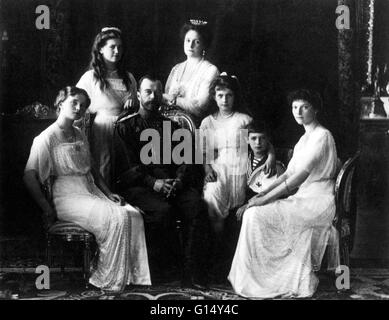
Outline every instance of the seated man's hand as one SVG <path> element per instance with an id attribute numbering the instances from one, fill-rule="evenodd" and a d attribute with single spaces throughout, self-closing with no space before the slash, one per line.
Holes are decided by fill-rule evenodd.
<path id="1" fill-rule="evenodd" d="M 167 198 L 173 197 L 175 196 L 177 191 L 182 190 L 183 186 L 182 180 L 178 178 L 174 180 L 172 187 L 168 193 L 166 194 Z"/>
<path id="2" fill-rule="evenodd" d="M 171 190 L 173 187 L 173 183 L 175 179 L 157 179 L 154 184 L 153 188 L 155 192 L 161 193 L 168 194 Z"/>
<path id="3" fill-rule="evenodd" d="M 244 213 L 247 208 L 247 204 L 242 206 L 237 210 L 236 215 L 237 221 L 241 221 L 242 218 Z"/>

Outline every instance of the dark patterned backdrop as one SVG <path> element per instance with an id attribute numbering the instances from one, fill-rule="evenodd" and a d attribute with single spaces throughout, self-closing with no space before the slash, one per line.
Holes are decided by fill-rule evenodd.
<path id="1" fill-rule="evenodd" d="M 335 26 L 337 0 L 314 1 L 308 0 L 199 0 L 190 1 L 174 0 L 167 1 L 147 0 L 137 1 L 117 0 L 113 1 L 105 0 L 3 0 L 3 16 L 9 33 L 7 68 L 3 98 L 4 103 L 3 112 L 13 112 L 17 108 L 37 100 L 45 104 L 51 104 L 55 94 L 61 86 L 76 82 L 87 67 L 93 38 L 102 26 L 115 25 L 122 29 L 128 50 L 127 54 L 128 68 L 138 79 L 149 70 L 155 70 L 164 82 L 172 66 L 185 58 L 178 30 L 184 21 L 191 17 L 207 19 L 214 34 L 214 41 L 207 55 L 221 70 L 236 74 L 241 81 L 248 104 L 255 116 L 267 119 L 273 129 L 276 141 L 284 145 L 293 146 L 301 132 L 292 119 L 289 108 L 285 103 L 286 91 L 301 85 L 310 85 L 318 89 L 324 96 L 327 107 L 326 124 L 334 131 L 337 127 L 337 44 L 337 30 Z M 35 30 L 35 6 L 46 3 L 51 9 L 51 30 Z"/>
<path id="2" fill-rule="evenodd" d="M 256 117 L 267 120 L 273 132 L 274 144 L 280 147 L 292 147 L 302 132 L 293 119 L 285 98 L 286 92 L 299 86 L 307 85 L 318 89 L 323 96 L 326 111 L 321 121 L 333 132 L 342 158 L 355 151 L 357 139 L 358 92 L 361 86 L 366 47 L 365 35 L 366 23 L 366 5 L 370 0 L 166 0 L 0 0 L 1 15 L 0 24 L 1 31 L 7 29 L 8 41 L 2 41 L 1 54 L 1 86 L 0 91 L 1 113 L 14 113 L 17 108 L 39 101 L 46 105 L 51 105 L 56 92 L 64 85 L 76 83 L 88 65 L 93 38 L 104 25 L 121 27 L 128 50 L 125 57 L 128 63 L 128 68 L 138 80 L 144 73 L 153 70 L 165 81 L 172 66 L 184 58 L 183 45 L 179 37 L 179 27 L 189 18 L 207 19 L 214 34 L 214 41 L 206 56 L 222 70 L 237 75 L 240 79 L 249 108 Z M 33 136 L 22 143 L 16 161 L 12 154 L 13 139 L 23 127 L 17 123 L 10 123 L 6 119 L 8 128 L 13 128 L 14 132 L 7 132 L 7 141 L 1 133 L 0 146 L 4 156 L 0 165 L 2 186 L 8 193 L 2 199 L 24 198 L 28 197 L 21 184 L 22 171 Z M 377 35 L 380 61 L 388 54 L 388 24 L 385 13 L 388 9 L 387 0 L 376 0 L 380 9 L 376 10 L 377 20 L 382 24 Z M 338 32 L 335 26 L 336 15 L 335 10 L 338 4 L 348 4 L 351 11 L 351 30 Z M 35 25 L 35 8 L 43 3 L 51 8 L 51 30 L 36 30 Z M 26 217 L 22 207 L 8 214 L 7 223 L 16 225 Z M 35 222 L 32 222 L 20 229 L 30 233 Z M 22 136 L 37 130 L 24 123 L 27 128 Z"/>

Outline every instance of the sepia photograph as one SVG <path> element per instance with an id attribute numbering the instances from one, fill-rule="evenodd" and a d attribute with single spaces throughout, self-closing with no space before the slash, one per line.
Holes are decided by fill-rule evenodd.
<path id="1" fill-rule="evenodd" d="M 155 300 L 143 310 L 150 318 L 168 315 L 176 317 L 219 316 L 239 317 L 243 312 L 242 300 L 389 300 L 389 18 L 389 0 L 0 0 L 0 300 Z"/>

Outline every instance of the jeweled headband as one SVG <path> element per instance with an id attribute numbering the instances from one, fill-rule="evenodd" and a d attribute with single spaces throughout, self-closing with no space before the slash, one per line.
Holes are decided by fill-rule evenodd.
<path id="1" fill-rule="evenodd" d="M 119 28 L 115 27 L 105 27 L 101 29 L 101 32 L 115 31 L 119 33 L 121 33 L 121 30 Z"/>
<path id="2" fill-rule="evenodd" d="M 192 19 L 189 20 L 191 24 L 198 26 L 202 26 L 207 24 L 208 22 L 204 20 Z"/>

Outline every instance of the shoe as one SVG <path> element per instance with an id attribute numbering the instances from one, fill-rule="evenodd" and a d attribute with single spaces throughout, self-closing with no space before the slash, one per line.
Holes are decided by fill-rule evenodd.
<path id="1" fill-rule="evenodd" d="M 120 294 L 123 293 L 123 290 L 110 290 L 102 289 L 102 291 L 103 291 L 105 295 L 110 296 L 115 296 Z"/>

